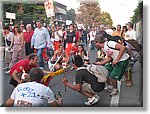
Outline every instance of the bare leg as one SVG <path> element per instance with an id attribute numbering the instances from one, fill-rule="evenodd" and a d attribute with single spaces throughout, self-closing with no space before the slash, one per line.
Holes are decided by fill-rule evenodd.
<path id="1" fill-rule="evenodd" d="M 85 92 L 81 91 L 83 92 L 79 92 L 88 98 L 92 98 L 95 94 L 89 93 L 90 92 Z"/>
<path id="2" fill-rule="evenodd" d="M 113 87 L 113 88 L 117 89 L 117 80 L 110 78 L 111 83 Z"/>

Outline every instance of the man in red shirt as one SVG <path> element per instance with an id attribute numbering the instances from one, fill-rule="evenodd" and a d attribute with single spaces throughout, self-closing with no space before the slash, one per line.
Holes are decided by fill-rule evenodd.
<path id="1" fill-rule="evenodd" d="M 22 70 L 26 71 L 25 72 L 25 73 L 29 73 L 29 71 L 33 68 L 38 67 L 37 62 L 38 59 L 37 54 L 32 53 L 32 55 L 31 53 L 28 57 L 28 59 L 21 60 L 14 65 L 11 69 L 9 74 L 12 76 L 11 81 L 10 79 L 10 84 L 12 84 L 15 88 L 18 84 L 22 83 L 21 78 L 23 71 Z M 48 74 L 51 72 L 44 70 L 42 71 L 46 74 Z"/>
<path id="2" fill-rule="evenodd" d="M 31 24 L 27 24 L 26 27 L 26 32 L 24 32 L 25 48 L 26 54 L 27 55 L 28 55 L 34 52 L 34 50 L 35 49 L 31 48 L 31 39 L 34 32 L 31 27 Z"/>
<path id="3" fill-rule="evenodd" d="M 29 73 L 29 72 L 32 68 L 37 67 L 37 62 L 38 58 L 36 54 L 33 53 L 29 55 L 28 58 L 28 59 L 21 60 L 16 63 L 11 69 L 9 74 L 12 76 L 11 81 L 10 79 L 10 84 L 11 84 L 15 87 L 22 82 L 21 80 L 22 72 L 23 74 L 22 70 L 23 68 L 25 72 L 28 73 Z"/>

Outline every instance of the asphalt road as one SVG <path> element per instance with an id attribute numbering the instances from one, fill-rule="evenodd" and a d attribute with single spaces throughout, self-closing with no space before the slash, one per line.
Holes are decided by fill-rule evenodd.
<path id="1" fill-rule="evenodd" d="M 125 82 L 121 82 L 120 87 L 120 94 L 116 96 L 113 99 L 109 94 L 109 92 L 104 91 L 97 93 L 100 97 L 100 101 L 96 104 L 92 106 L 96 107 L 100 107 L 119 106 L 131 106 L 138 107 L 142 105 L 142 97 L 141 99 L 142 93 L 142 71 L 141 64 L 137 61 L 134 67 L 133 77 L 134 85 L 135 86 L 131 87 L 130 88 L 125 86 Z M 61 80 L 63 76 L 64 78 L 64 74 L 61 74 L 56 76 L 51 80 L 49 86 L 55 94 L 59 92 L 60 91 L 62 95 L 63 99 L 63 106 L 66 107 L 85 107 L 84 102 L 88 101 L 86 100 L 88 99 L 79 93 L 67 87 L 65 93 L 65 87 Z M 3 94 L 2 95 L 2 102 L 6 101 L 6 99 L 8 99 L 12 92 L 14 88 L 13 86 L 9 84 L 10 77 L 7 73 L 6 75 L 3 71 L 2 79 L 1 77 L 3 83 L 2 90 Z M 67 78 L 69 82 L 73 83 L 75 80 L 75 71 L 72 71 L 68 70 L 67 74 Z M 95 53 L 92 52 L 90 55 L 93 60 L 95 60 Z"/>

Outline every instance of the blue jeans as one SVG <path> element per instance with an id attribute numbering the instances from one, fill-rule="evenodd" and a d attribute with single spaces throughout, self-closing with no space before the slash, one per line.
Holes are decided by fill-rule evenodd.
<path id="1" fill-rule="evenodd" d="M 42 51 L 43 53 L 44 48 L 39 48 L 41 49 L 36 49 L 38 58 L 39 60 L 39 67 L 44 67 L 44 61 L 42 55 Z"/>
<path id="2" fill-rule="evenodd" d="M 91 41 L 91 51 L 95 51 L 95 46 L 94 41 Z"/>

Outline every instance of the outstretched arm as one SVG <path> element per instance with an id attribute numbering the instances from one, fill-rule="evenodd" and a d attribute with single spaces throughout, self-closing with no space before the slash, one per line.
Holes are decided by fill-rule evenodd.
<path id="1" fill-rule="evenodd" d="M 64 84 L 74 90 L 79 92 L 81 89 L 81 84 L 72 85 L 71 82 L 70 84 L 66 78 L 63 78 L 62 80 Z"/>

